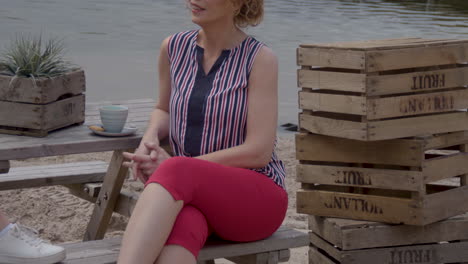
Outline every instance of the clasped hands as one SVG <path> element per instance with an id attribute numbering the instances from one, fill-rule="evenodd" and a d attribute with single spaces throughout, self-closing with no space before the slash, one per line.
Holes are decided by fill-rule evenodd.
<path id="1" fill-rule="evenodd" d="M 144 184 L 152 174 L 159 166 L 162 162 L 171 157 L 164 149 L 159 146 L 159 142 L 143 142 L 135 151 L 134 153 L 126 152 L 123 153 L 124 158 L 128 161 L 123 162 L 123 166 L 131 169 L 133 173 L 134 180 L 140 179 Z"/>

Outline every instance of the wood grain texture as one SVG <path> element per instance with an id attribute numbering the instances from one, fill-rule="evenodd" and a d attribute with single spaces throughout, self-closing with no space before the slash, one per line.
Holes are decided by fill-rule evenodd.
<path id="1" fill-rule="evenodd" d="M 344 250 L 350 250 L 370 248 L 398 246 L 416 244 L 436 243 L 442 241 L 468 240 L 468 214 L 464 214 L 424 226 L 398 225 L 367 221 L 363 221 L 325 217 L 309 216 L 309 228 L 326 240 Z"/>
<path id="2" fill-rule="evenodd" d="M 413 201 L 409 199 L 405 199 L 394 197 L 367 195 L 316 190 L 299 190 L 297 193 L 297 212 L 299 213 L 332 217 L 338 217 L 361 220 L 380 221 L 390 223 L 401 223 L 417 225 L 422 223 L 420 209 L 416 208 Z"/>
<path id="3" fill-rule="evenodd" d="M 399 165 L 414 166 L 420 166 L 423 158 L 422 141 L 416 140 L 412 140 L 398 139 L 386 141 L 365 142 L 313 134 L 296 134 L 296 159 L 301 160 L 339 162 L 362 163 Z"/>
<path id="4" fill-rule="evenodd" d="M 319 66 L 323 67 L 344 68 L 350 69 L 365 70 L 365 53 L 361 51 L 345 50 L 332 50 L 317 48 L 303 48 L 301 47 L 297 49 L 297 64 L 303 66 Z"/>
<path id="5" fill-rule="evenodd" d="M 90 162 L 81 162 L 60 164 L 37 166 L 11 168 L 10 172 L 4 175 L 0 175 L 0 190 L 4 190 L 36 187 L 65 184 L 72 184 L 102 181 L 107 170 L 107 163 L 100 161 L 92 161 Z"/>
<path id="6" fill-rule="evenodd" d="M 299 109 L 318 111 L 338 113 L 342 113 L 358 115 L 366 115 L 368 110 L 367 107 L 366 98 L 362 96 L 358 96 L 342 95 L 322 93 L 312 92 L 299 92 Z"/>
<path id="7" fill-rule="evenodd" d="M 382 140 L 407 137 L 418 136 L 432 134 L 452 132 L 468 130 L 468 112 L 456 112 L 454 113 L 450 113 L 433 115 L 416 117 L 412 117 L 400 119 L 396 119 L 370 122 L 368 131 L 369 135 L 369 140 Z"/>
<path id="8" fill-rule="evenodd" d="M 363 103 L 367 108 L 366 113 L 369 120 L 389 118 L 400 117 L 424 114 L 439 113 L 448 112 L 468 108 L 468 89 L 462 89 L 464 90 L 449 91 L 400 96 L 370 99 Z M 322 101 L 323 104 L 332 100 Z"/>
<path id="9" fill-rule="evenodd" d="M 267 239 L 259 241 L 244 243 L 233 243 L 225 241 L 221 241 L 209 240 L 205 246 L 200 252 L 198 259 L 200 261 L 249 255 L 260 253 L 283 251 L 290 248 L 306 246 L 310 243 L 307 234 L 290 228 L 282 227 Z M 120 248 L 121 238 L 112 238 L 95 241 L 91 241 L 75 243 L 63 244 L 67 251 L 67 259 L 62 263 L 67 264 L 80 264 L 84 263 L 88 264 L 113 263 L 117 260 L 118 253 Z M 277 254 L 285 259 L 285 254 Z"/>
<path id="10" fill-rule="evenodd" d="M 5 127 L 21 128 L 43 130 L 48 131 L 64 127 L 70 125 L 84 122 L 85 118 L 84 110 L 85 106 L 85 95 L 78 95 L 69 98 L 43 105 L 35 104 L 23 103 L 0 101 L 0 126 Z"/>
<path id="11" fill-rule="evenodd" d="M 416 92 L 426 92 L 431 90 L 453 88 L 458 87 L 462 87 L 468 84 L 468 67 L 460 67 L 440 70 L 420 71 L 408 73 L 370 76 L 366 77 L 366 91 L 368 96 L 377 96 L 395 94 L 400 94 Z"/>
<path id="12" fill-rule="evenodd" d="M 368 140 L 368 135 L 367 124 L 359 122 L 343 120 L 306 114 L 299 114 L 299 127 L 313 133 L 344 138 L 360 140 Z"/>
<path id="13" fill-rule="evenodd" d="M 374 248 L 355 250 L 341 250 L 336 248 L 328 242 L 315 234 L 311 233 L 311 243 L 314 248 L 320 248 L 322 251 L 331 256 L 340 264 L 374 264 L 378 258 L 379 263 L 423 263 L 427 264 L 436 263 L 456 263 L 468 261 L 468 254 L 466 250 L 468 247 L 468 241 L 459 242 L 441 243 L 418 245 L 408 245 L 396 247 L 380 248 Z"/>
<path id="14" fill-rule="evenodd" d="M 363 40 L 355 41 L 338 42 L 328 43 L 321 43 L 301 44 L 300 47 L 311 48 L 317 48 L 342 49 L 346 49 L 366 51 L 371 50 L 378 50 L 395 49 L 413 47 L 438 46 L 462 43 L 467 43 L 468 40 L 452 39 L 434 39 L 412 38 L 394 38 L 390 39 Z"/>
<path id="15" fill-rule="evenodd" d="M 122 166 L 122 163 L 124 159 L 122 150 L 116 150 L 113 155 L 107 172 L 105 176 L 101 190 L 98 197 L 90 220 L 84 236 L 84 241 L 95 240 L 103 238 L 114 209 L 118 197 L 124 181 L 127 175 L 128 169 Z"/>
<path id="16" fill-rule="evenodd" d="M 352 92 L 365 93 L 367 88 L 366 85 L 366 74 L 350 73 L 346 73 L 329 71 L 313 70 L 308 70 L 302 69 L 298 71 L 298 86 L 301 87 L 317 89 L 331 90 L 348 92 Z"/>
<path id="17" fill-rule="evenodd" d="M 468 174 L 468 153 L 459 153 L 457 154 L 449 155 L 431 159 L 424 161 L 423 166 L 423 174 L 425 178 L 424 181 L 426 183 L 434 182 L 440 180 L 462 175 L 464 174 Z"/>
<path id="18" fill-rule="evenodd" d="M 69 127 L 52 132 L 43 138 L 25 137 L 21 137 L 10 135 L 0 134 L 0 157 L 5 160 L 9 160 L 51 156 L 105 151 L 109 151 L 119 149 L 129 149 L 137 147 L 146 128 L 151 113 L 154 108 L 154 100 L 144 100 L 112 101 L 97 103 L 91 103 L 86 105 L 86 118 L 85 125 Z M 136 126 L 139 129 L 135 135 L 124 137 L 103 137 L 95 135 L 88 129 L 86 125 L 99 123 L 98 118 L 88 121 L 91 115 L 102 104 L 118 103 L 128 105 L 130 110 L 128 119 L 130 123 Z"/>
<path id="19" fill-rule="evenodd" d="M 298 164 L 296 170 L 297 176 L 296 178 L 298 182 L 346 186 L 389 189 L 400 190 L 419 191 L 423 185 L 423 173 L 416 171 L 379 169 L 337 166 Z"/>
<path id="20" fill-rule="evenodd" d="M 384 71 L 397 69 L 414 68 L 441 65 L 463 63 L 468 61 L 468 43 L 464 42 L 461 43 L 437 46 L 426 46 L 406 48 L 390 50 L 378 50 L 366 52 L 366 72 L 371 72 Z"/>
<path id="21" fill-rule="evenodd" d="M 33 80 L 32 78 L 16 78 L 13 82 L 11 76 L 0 75 L 0 101 L 18 102 L 38 104 L 47 104 L 58 100 L 63 96 L 73 96 L 81 94 L 86 91 L 85 84 L 85 75 L 83 70 L 76 70 L 78 71 L 71 72 L 64 75 L 50 78 L 37 78 Z"/>

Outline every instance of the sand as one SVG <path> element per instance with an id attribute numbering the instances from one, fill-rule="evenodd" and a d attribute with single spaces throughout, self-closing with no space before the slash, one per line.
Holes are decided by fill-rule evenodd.
<path id="1" fill-rule="evenodd" d="M 80 241 L 82 238 L 93 209 L 92 204 L 68 193 L 68 189 L 61 186 L 46 187 L 0 191 L 0 209 L 12 220 L 36 229 L 42 238 L 57 243 Z M 296 164 L 293 138 L 292 134 L 281 136 L 278 141 L 277 152 L 280 158 L 284 161 L 288 176 L 286 182 L 289 199 L 289 206 L 287 215 L 284 221 L 284 225 L 301 230 L 305 232 L 307 228 L 306 216 L 296 213 L 295 201 L 296 197 L 296 191 L 301 185 L 295 181 L 295 170 Z M 110 161 L 111 152 L 99 153 L 61 156 L 13 161 L 11 165 L 13 167 L 61 163 L 77 161 L 96 160 Z M 105 237 L 122 235 L 126 225 L 128 218 L 114 213 Z M 290 263 L 301 264 L 308 263 L 307 256 L 307 247 L 292 249 Z M 142 183 L 127 181 L 124 187 L 138 192 L 142 190 Z M 217 261 L 217 263 L 231 263 L 227 261 Z"/>

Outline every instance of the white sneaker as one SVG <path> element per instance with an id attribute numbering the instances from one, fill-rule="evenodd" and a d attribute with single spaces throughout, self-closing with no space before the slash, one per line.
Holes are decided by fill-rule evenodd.
<path id="1" fill-rule="evenodd" d="M 49 264 L 59 262 L 65 259 L 65 250 L 61 247 L 52 245 L 47 243 L 38 237 L 37 232 L 30 228 L 18 224 L 14 224 L 12 228 L 5 234 L 0 237 L 0 263 L 5 264 Z"/>

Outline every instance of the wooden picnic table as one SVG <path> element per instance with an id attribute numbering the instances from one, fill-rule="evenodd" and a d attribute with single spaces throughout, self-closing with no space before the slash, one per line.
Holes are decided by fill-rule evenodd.
<path id="1" fill-rule="evenodd" d="M 83 240 L 91 240 L 102 239 L 104 235 L 115 205 L 118 196 L 128 171 L 122 164 L 123 157 L 122 155 L 123 151 L 130 151 L 136 148 L 141 140 L 152 110 L 155 104 L 154 100 L 146 99 L 141 100 L 115 101 L 110 102 L 88 103 L 86 106 L 86 117 L 84 125 L 76 125 L 52 132 L 46 137 L 41 138 L 24 136 L 0 134 L 0 171 L 8 172 L 10 161 L 24 159 L 73 154 L 79 154 L 96 152 L 113 151 L 113 155 L 106 174 L 90 221 Z M 87 126 L 100 123 L 99 110 L 99 106 L 107 104 L 123 104 L 129 106 L 129 114 L 127 123 L 137 127 L 138 131 L 134 135 L 122 137 L 106 137 L 95 135 Z"/>
<path id="2" fill-rule="evenodd" d="M 86 104 L 86 117 L 84 125 L 77 125 L 51 132 L 47 137 L 41 138 L 13 135 L 0 134 L 0 190 L 34 187 L 62 184 L 70 188 L 71 193 L 96 204 L 84 235 L 84 242 L 69 244 L 63 244 L 67 251 L 67 259 L 61 263 L 70 264 L 101 264 L 115 263 L 120 245 L 120 238 L 103 239 L 113 211 L 129 217 L 138 199 L 138 194 L 121 190 L 128 171 L 122 164 L 124 151 L 132 151 L 138 147 L 155 104 L 153 99 L 136 100 L 90 103 Z M 225 258 L 239 264 L 274 264 L 287 261 L 290 255 L 290 248 L 307 246 L 309 242 L 307 234 L 287 227 L 281 227 L 275 234 L 264 240 L 247 243 L 236 243 L 224 241 L 209 241 L 202 250 L 198 258 L 198 263 L 213 264 L 216 258 Z M 123 104 L 129 107 L 128 123 L 139 128 L 135 135 L 121 137 L 105 137 L 96 135 L 88 129 L 88 125 L 100 124 L 98 107 L 106 104 Z M 10 168 L 10 161 L 24 159 L 73 154 L 80 154 L 113 151 L 113 155 L 109 164 L 97 161 L 29 167 Z"/>

